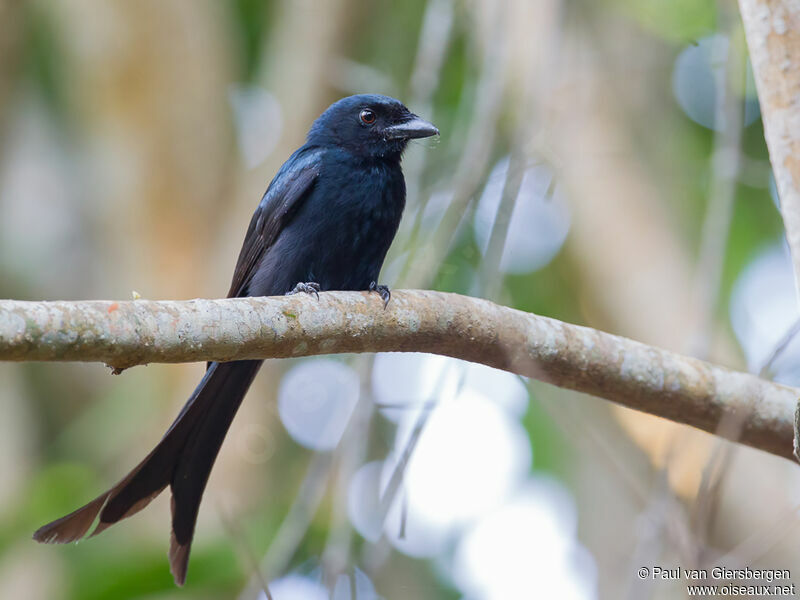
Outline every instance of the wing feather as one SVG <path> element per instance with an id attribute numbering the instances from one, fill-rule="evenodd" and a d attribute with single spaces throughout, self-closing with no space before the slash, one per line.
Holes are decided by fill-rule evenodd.
<path id="1" fill-rule="evenodd" d="M 311 190 L 319 174 L 319 164 L 320 152 L 304 152 L 302 148 L 285 164 L 270 184 L 252 218 L 236 265 L 228 297 L 239 297 L 247 295 L 247 288 L 262 257 L 297 211 Z"/>

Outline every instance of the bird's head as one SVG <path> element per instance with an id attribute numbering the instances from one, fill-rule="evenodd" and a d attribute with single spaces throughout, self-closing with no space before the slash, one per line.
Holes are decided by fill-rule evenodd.
<path id="1" fill-rule="evenodd" d="M 316 145 L 335 145 L 363 158 L 400 156 L 409 140 L 428 137 L 440 134 L 435 126 L 412 113 L 398 100 L 383 95 L 363 94 L 344 98 L 331 105 L 313 124 L 308 135 L 308 143 Z"/>

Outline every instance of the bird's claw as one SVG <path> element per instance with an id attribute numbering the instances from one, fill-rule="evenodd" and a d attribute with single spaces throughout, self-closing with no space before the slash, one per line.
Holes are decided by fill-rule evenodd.
<path id="1" fill-rule="evenodd" d="M 318 300 L 319 298 L 320 285 L 315 282 L 298 282 L 292 290 L 286 293 L 286 295 L 293 295 L 299 293 L 314 294 Z"/>
<path id="2" fill-rule="evenodd" d="M 384 302 L 384 311 L 388 305 L 391 297 L 391 292 L 388 286 L 384 285 L 377 284 L 376 282 L 371 282 L 369 288 L 369 292 L 376 292 L 380 295 Z"/>

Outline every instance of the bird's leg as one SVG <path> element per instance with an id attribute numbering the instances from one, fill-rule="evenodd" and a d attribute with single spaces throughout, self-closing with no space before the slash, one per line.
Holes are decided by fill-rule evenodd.
<path id="1" fill-rule="evenodd" d="M 293 295 L 299 293 L 314 294 L 318 300 L 319 298 L 320 284 L 313 282 L 298 282 L 294 288 L 290 291 L 284 295 Z"/>
<path id="2" fill-rule="evenodd" d="M 388 286 L 384 285 L 380 285 L 373 281 L 369 286 L 369 292 L 376 292 L 380 295 L 384 302 L 384 310 L 387 307 L 391 297 L 391 292 Z"/>

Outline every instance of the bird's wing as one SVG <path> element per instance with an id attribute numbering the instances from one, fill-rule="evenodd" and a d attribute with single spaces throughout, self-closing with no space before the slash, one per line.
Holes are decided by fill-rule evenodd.
<path id="1" fill-rule="evenodd" d="M 228 297 L 237 297 L 246 295 L 247 287 L 257 268 L 259 262 L 266 251 L 275 241 L 280 233 L 300 207 L 312 188 L 319 174 L 320 152 L 301 149 L 285 163 L 269 186 L 253 216 L 247 231 L 234 272 Z"/>

